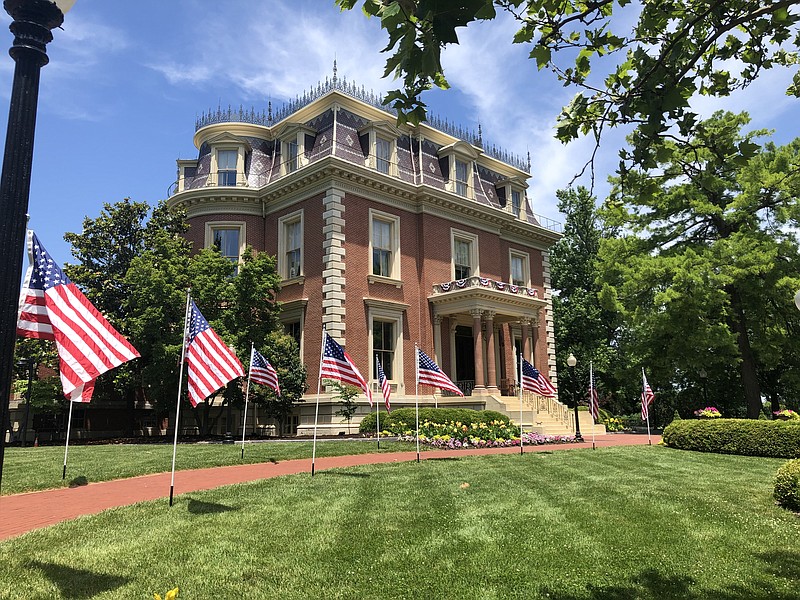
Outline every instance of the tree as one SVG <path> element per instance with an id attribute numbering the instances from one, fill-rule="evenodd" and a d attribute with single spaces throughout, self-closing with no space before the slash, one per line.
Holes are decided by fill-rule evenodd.
<path id="1" fill-rule="evenodd" d="M 581 396 L 588 390 L 589 364 L 592 360 L 596 380 L 604 383 L 597 388 L 609 394 L 616 389 L 612 374 L 612 365 L 618 364 L 614 344 L 617 326 L 615 313 L 606 310 L 600 305 L 597 260 L 601 238 L 600 222 L 594 198 L 585 187 L 557 191 L 559 210 L 566 215 L 564 235 L 551 249 L 552 284 L 555 292 L 553 300 L 558 371 L 563 390 L 581 390 Z M 575 368 L 576 381 L 571 380 L 572 369 L 567 369 L 566 358 L 572 352 L 580 360 Z"/>
<path id="2" fill-rule="evenodd" d="M 791 304 L 793 292 L 800 283 L 800 251 L 793 231 L 800 223 L 800 139 L 780 149 L 768 143 L 762 150 L 754 140 L 766 134 L 763 130 L 744 134 L 740 130 L 750 121 L 746 114 L 718 113 L 696 126 L 696 135 L 688 142 L 663 140 L 652 150 L 659 163 L 657 173 L 631 169 L 615 181 L 615 187 L 603 214 L 607 222 L 621 229 L 620 237 L 603 239 L 600 252 L 605 304 L 618 310 L 630 327 L 630 351 L 654 367 L 654 380 L 667 384 L 678 397 L 686 388 L 700 388 L 699 371 L 708 372 L 708 383 L 726 415 L 735 416 L 742 406 L 750 419 L 759 416 L 763 389 L 780 401 L 797 391 L 797 369 L 799 316 Z"/>
<path id="3" fill-rule="evenodd" d="M 297 344 L 293 337 L 276 329 L 268 335 L 263 345 L 259 351 L 266 357 L 277 371 L 281 392 L 280 397 L 269 388 L 260 385 L 253 397 L 258 404 L 264 407 L 266 415 L 276 420 L 278 435 L 281 430 L 281 425 L 293 411 L 294 403 L 303 401 L 303 396 L 307 388 L 306 377 L 306 369 L 301 360 Z"/>
<path id="4" fill-rule="evenodd" d="M 348 435 L 350 432 L 351 421 L 358 409 L 358 405 L 354 400 L 360 393 L 359 389 L 353 386 L 343 384 L 339 381 L 331 380 L 329 384 L 336 392 L 335 396 L 338 400 L 340 407 L 335 413 L 338 416 L 340 416 L 346 420 L 348 424 Z"/>
<path id="5" fill-rule="evenodd" d="M 84 218 L 81 234 L 67 232 L 64 239 L 71 243 L 73 255 L 78 263 L 64 265 L 65 272 L 84 292 L 89 299 L 106 317 L 119 332 L 128 338 L 141 354 L 143 349 L 134 335 L 135 322 L 138 315 L 131 311 L 130 299 L 136 290 L 133 283 L 125 279 L 133 262 L 143 254 L 171 243 L 173 254 L 188 256 L 190 245 L 181 235 L 187 230 L 183 213 L 168 210 L 164 201 L 151 211 L 148 203 L 134 202 L 126 198 L 114 204 L 105 203 L 100 215 L 96 219 Z M 147 361 L 143 359 L 130 361 L 97 379 L 96 397 L 110 395 L 124 399 L 128 408 L 127 435 L 133 434 L 134 409 L 137 398 L 141 399 L 141 372 Z"/>
<path id="6" fill-rule="evenodd" d="M 459 42 L 456 29 L 478 21 L 495 19 L 499 8 L 521 24 L 512 42 L 527 45 L 540 70 L 549 69 L 566 85 L 580 90 L 558 118 L 557 137 L 564 142 L 592 133 L 598 142 L 604 126 L 634 125 L 639 133 L 631 151 L 622 157 L 649 168 L 655 164 L 651 143 L 668 134 L 691 138 L 699 118 L 688 104 L 695 95 L 726 96 L 749 85 L 767 68 L 797 65 L 796 49 L 799 43 L 797 0 L 783 0 L 767 3 L 756 0 L 685 0 L 680 2 L 612 0 L 552 2 L 548 0 L 362 0 L 364 13 L 379 18 L 390 39 L 384 51 L 389 53 L 384 74 L 402 78 L 404 89 L 390 92 L 385 100 L 400 111 L 399 120 L 417 122 L 425 118 L 425 105 L 419 96 L 434 85 L 444 89 L 448 87 L 440 57 L 442 47 Z M 800 72 L 786 93 L 800 97 Z M 359 0 L 334 0 L 343 9 L 352 9 Z M 627 31 L 619 30 L 632 21 L 634 25 Z"/>

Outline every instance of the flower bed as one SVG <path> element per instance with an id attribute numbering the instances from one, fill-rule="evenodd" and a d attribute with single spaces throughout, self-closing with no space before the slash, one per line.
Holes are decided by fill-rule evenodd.
<path id="1" fill-rule="evenodd" d="M 446 434 L 429 437 L 420 434 L 420 443 L 437 448 L 448 449 L 471 448 L 512 447 L 520 445 L 520 437 L 488 439 L 482 439 L 477 437 L 455 438 Z M 524 445 L 537 445 L 571 443 L 575 442 L 574 436 L 546 436 L 542 434 L 525 432 L 522 436 Z M 416 438 L 412 435 L 405 435 L 398 438 L 402 441 L 415 442 Z"/>
<path id="2" fill-rule="evenodd" d="M 702 409 L 695 410 L 694 415 L 702 419 L 706 419 L 719 418 L 722 416 L 719 410 L 716 407 L 710 406 Z"/>

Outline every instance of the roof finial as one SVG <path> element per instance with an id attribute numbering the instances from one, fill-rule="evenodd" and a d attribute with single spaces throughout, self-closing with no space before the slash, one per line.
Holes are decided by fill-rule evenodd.
<path id="1" fill-rule="evenodd" d="M 479 121 L 478 128 L 478 144 L 481 148 L 483 144 L 482 137 L 482 129 L 481 124 Z"/>
<path id="2" fill-rule="evenodd" d="M 267 118 L 268 122 L 272 123 L 272 109 L 271 96 L 268 102 L 268 111 Z"/>
<path id="3" fill-rule="evenodd" d="M 333 67 L 333 83 L 335 87 L 337 80 L 337 62 L 336 58 L 334 58 Z"/>
<path id="4" fill-rule="evenodd" d="M 531 171 L 531 159 L 530 152 L 528 149 L 527 156 L 527 170 L 529 174 Z"/>

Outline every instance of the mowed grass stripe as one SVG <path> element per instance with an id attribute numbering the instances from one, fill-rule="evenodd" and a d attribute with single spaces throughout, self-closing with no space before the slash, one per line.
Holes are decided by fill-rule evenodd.
<path id="1" fill-rule="evenodd" d="M 770 495 L 778 460 L 690 453 L 655 447 L 631 447 L 474 457 L 358 467 L 291 476 L 179 496 L 171 510 L 164 501 L 139 504 L 41 530 L 0 544 L 0 598 L 148 598 L 180 585 L 180 598 L 433 598 L 437 597 L 594 599 L 606 598 L 797 599 L 800 574 L 800 524 L 795 516 L 775 506 Z"/>

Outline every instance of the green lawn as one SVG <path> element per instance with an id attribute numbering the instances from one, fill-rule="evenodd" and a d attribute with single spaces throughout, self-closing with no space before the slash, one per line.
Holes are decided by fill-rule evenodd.
<path id="1" fill-rule="evenodd" d="M 179 600 L 222 598 L 437 598 L 644 599 L 787 600 L 800 598 L 800 520 L 773 504 L 772 480 L 781 460 L 692 453 L 657 447 L 621 447 L 458 458 L 322 471 L 314 478 L 304 474 L 178 496 L 171 510 L 164 500 L 108 511 L 0 543 L 0 598 L 150 598 L 179 585 Z"/>
<path id="2" fill-rule="evenodd" d="M 18 448 L 6 448 L 2 479 L 2 494 L 66 487 L 71 481 L 96 482 L 171 471 L 173 444 L 142 444 L 138 445 L 106 445 L 70 446 L 66 481 L 62 479 L 64 446 L 57 446 Z M 241 461 L 241 443 L 232 445 L 218 444 L 178 444 L 176 469 L 180 470 L 306 458 L 312 456 L 312 442 L 276 441 L 259 443 L 245 443 L 245 461 Z M 317 457 L 368 453 L 377 451 L 377 441 L 361 440 L 317 440 Z M 415 449 L 415 444 L 381 441 L 381 452 Z"/>

